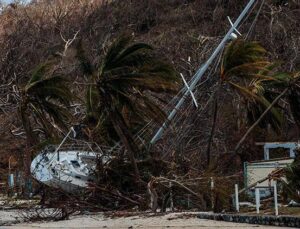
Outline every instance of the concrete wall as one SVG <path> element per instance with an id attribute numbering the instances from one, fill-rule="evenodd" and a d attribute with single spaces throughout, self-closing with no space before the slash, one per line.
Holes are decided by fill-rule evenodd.
<path id="1" fill-rule="evenodd" d="M 248 215 L 228 214 L 222 214 L 206 213 L 202 213 L 197 216 L 202 219 L 207 219 L 214 220 L 231 222 L 244 223 L 254 224 L 265 225 L 279 226 L 290 227 L 300 227 L 300 217 L 284 216 L 262 216 Z"/>

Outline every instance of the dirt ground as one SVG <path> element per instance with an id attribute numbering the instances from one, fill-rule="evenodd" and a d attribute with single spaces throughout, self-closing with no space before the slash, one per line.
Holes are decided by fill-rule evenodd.
<path id="1" fill-rule="evenodd" d="M 210 229 L 215 228 L 221 228 L 223 229 L 238 228 L 246 229 L 251 228 L 268 228 L 270 229 L 279 227 L 262 226 L 246 224 L 241 224 L 217 221 L 207 220 L 197 218 L 197 213 L 170 213 L 165 215 L 161 215 L 145 214 L 140 215 L 125 217 L 108 217 L 103 214 L 99 213 L 98 214 L 88 215 L 84 215 L 72 216 L 69 220 L 54 222 L 47 222 L 27 223 L 17 224 L 10 226 L 4 226 L 0 227 L 10 229 L 48 228 L 117 228 L 165 228 L 189 228 L 187 229 L 206 228 Z M 0 211 L 0 220 L 12 220 L 15 216 L 15 212 L 10 212 Z"/>

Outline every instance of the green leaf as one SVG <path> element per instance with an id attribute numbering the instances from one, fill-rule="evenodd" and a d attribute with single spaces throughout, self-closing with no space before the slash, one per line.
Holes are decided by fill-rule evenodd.
<path id="1" fill-rule="evenodd" d="M 50 67 L 52 66 L 53 62 L 49 61 L 44 63 L 43 63 L 39 65 L 34 69 L 33 70 L 31 74 L 31 78 L 27 84 L 26 87 L 26 89 L 30 88 L 33 84 L 42 79 L 49 70 Z"/>

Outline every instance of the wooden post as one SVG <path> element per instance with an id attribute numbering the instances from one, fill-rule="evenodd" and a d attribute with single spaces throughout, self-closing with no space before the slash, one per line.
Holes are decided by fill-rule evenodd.
<path id="1" fill-rule="evenodd" d="M 239 197 L 238 194 L 239 196 L 238 191 L 238 184 L 235 184 L 235 203 L 236 211 L 239 212 Z"/>
<path id="2" fill-rule="evenodd" d="M 256 213 L 259 214 L 260 202 L 260 194 L 259 189 L 257 186 L 255 189 L 255 193 L 256 207 Z"/>
<path id="3" fill-rule="evenodd" d="M 277 191 L 277 181 L 275 181 L 273 182 L 274 190 L 274 201 L 275 211 L 275 215 L 278 216 L 278 206 Z"/>
<path id="4" fill-rule="evenodd" d="M 213 211 L 214 208 L 214 181 L 212 176 L 210 180 L 211 190 L 211 205 Z"/>
<path id="5" fill-rule="evenodd" d="M 172 186 L 172 182 L 169 182 L 170 192 L 170 206 L 172 213 L 174 210 L 174 206 L 173 197 Z"/>

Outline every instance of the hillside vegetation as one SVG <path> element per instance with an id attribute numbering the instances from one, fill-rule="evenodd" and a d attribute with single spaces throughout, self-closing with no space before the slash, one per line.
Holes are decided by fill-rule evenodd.
<path id="1" fill-rule="evenodd" d="M 207 177 L 224 175 L 233 176 L 234 179 L 216 181 L 222 187 L 230 186 L 232 182 L 242 181 L 241 172 L 245 161 L 262 159 L 262 149 L 255 146 L 255 142 L 274 141 L 299 141 L 299 111 L 295 108 L 299 103 L 299 94 L 287 93 L 285 98 L 281 99 L 276 107 L 283 116 L 279 124 L 268 115 L 251 133 L 235 152 L 236 145 L 247 130 L 265 109 L 259 110 L 255 113 L 245 97 L 237 91 L 232 89 L 231 78 L 224 79 L 225 73 L 220 70 L 221 55 L 212 66 L 194 92 L 200 108 L 195 108 L 191 99 L 187 101 L 161 139 L 150 151 L 142 152 L 134 148 L 129 135 L 133 135 L 152 119 L 154 120 L 145 140 L 148 142 L 166 117 L 160 109 L 168 113 L 174 106 L 172 99 L 183 85 L 179 73 L 190 79 L 211 54 L 230 27 L 227 16 L 235 20 L 248 1 L 244 0 L 136 0 L 109 1 L 103 0 L 57 0 L 47 1 L 39 0 L 26 5 L 18 4 L 10 4 L 1 11 L 0 19 L 0 168 L 6 173 L 9 156 L 14 155 L 14 169 L 25 167 L 28 160 L 49 143 L 58 143 L 71 126 L 82 122 L 87 126 L 82 139 L 111 147 L 125 135 L 128 141 L 126 158 L 130 159 L 132 165 L 124 164 L 123 159 L 112 164 L 112 171 L 100 171 L 101 175 L 114 177 L 114 182 L 104 177 L 100 182 L 105 183 L 124 191 L 124 185 L 136 182 L 131 180 L 114 184 L 122 175 L 130 177 L 130 171 L 134 167 L 136 177 L 147 177 L 147 183 L 153 177 L 163 175 L 169 179 L 176 179 L 176 174 L 183 179 L 201 176 Z M 271 71 L 294 73 L 300 70 L 300 28 L 300 0 L 266 0 L 258 2 L 239 28 L 243 38 L 248 41 L 256 41 L 264 50 L 264 60 L 274 64 Z M 122 91 L 129 98 L 136 98 L 136 108 L 130 105 L 122 107 L 123 123 L 118 116 L 108 122 L 102 122 L 102 127 L 90 128 L 96 120 L 101 120 L 101 114 L 91 120 L 88 112 L 105 111 L 112 117 L 115 113 L 108 105 L 89 110 L 85 100 L 87 92 L 96 93 L 97 89 L 85 86 L 92 82 L 99 86 L 102 81 L 94 77 L 99 73 L 109 75 L 108 70 L 114 69 L 111 51 L 121 37 L 126 37 L 134 43 L 142 43 L 152 46 L 146 69 L 143 73 L 164 72 L 169 78 L 159 78 L 151 84 L 146 80 L 134 85 L 134 90 Z M 24 117 L 20 111 L 20 98 L 32 98 L 35 89 L 28 89 L 35 79 L 47 79 L 51 75 L 58 75 L 63 78 L 54 83 L 66 93 L 52 96 L 57 100 L 54 104 L 66 104 L 68 115 L 51 112 L 44 112 L 44 117 L 34 116 L 34 111 L 26 110 L 28 118 L 24 129 Z M 200 195 L 195 197 L 197 207 L 204 209 L 208 206 L 209 189 Z M 220 196 L 230 195 L 231 190 L 220 190 L 217 199 L 220 208 L 228 204 Z M 165 184 L 159 189 L 165 193 L 165 186 L 169 181 L 154 179 L 153 183 Z M 28 133 L 32 130 L 39 141 L 28 141 Z M 135 61 L 121 70 L 127 74 L 129 66 L 140 67 Z M 150 58 L 153 63 L 164 63 L 158 69 L 149 64 Z M 60 118 L 69 116 L 67 122 L 59 123 Z M 113 208 L 104 200 L 100 203 L 107 208 Z M 46 63 L 52 63 L 42 69 L 36 68 Z M 66 100 L 69 95 L 76 95 L 71 101 Z M 128 153 L 134 151 L 137 161 Z M 106 97 L 101 93 L 97 95 L 107 101 Z M 137 197 L 129 203 L 134 206 Z M 128 193 L 134 192 L 129 184 Z M 294 104 L 287 98 L 292 95 Z M 149 46 L 143 46 L 143 51 L 147 50 Z M 180 187 L 178 194 L 186 187 Z M 144 52 L 140 59 L 146 58 Z M 45 100 L 38 103 L 45 105 Z M 125 127 L 118 130 L 118 125 Z M 141 88 L 142 93 L 136 93 Z"/>

